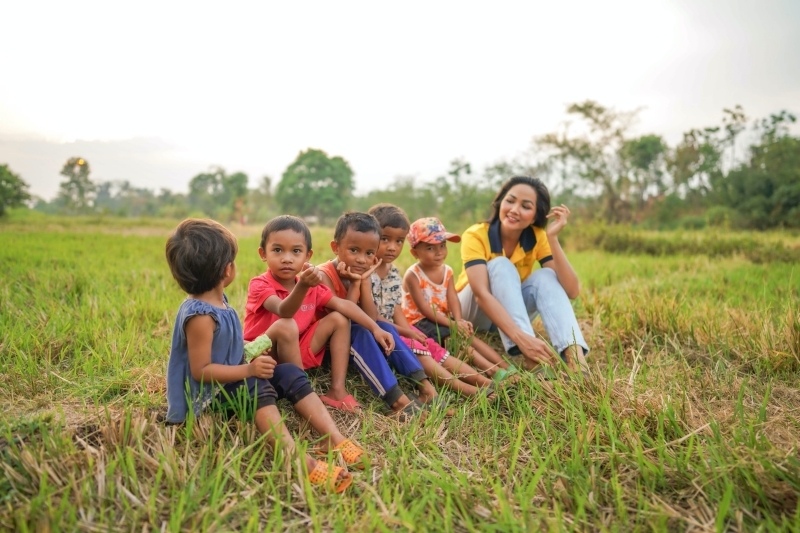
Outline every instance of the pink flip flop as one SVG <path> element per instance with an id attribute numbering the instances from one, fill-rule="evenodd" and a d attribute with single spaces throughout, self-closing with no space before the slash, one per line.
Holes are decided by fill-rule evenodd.
<path id="1" fill-rule="evenodd" d="M 335 409 L 347 412 L 358 412 L 362 407 L 355 399 L 352 395 L 348 395 L 341 400 L 334 400 L 326 396 L 320 396 L 320 400 L 326 405 Z"/>

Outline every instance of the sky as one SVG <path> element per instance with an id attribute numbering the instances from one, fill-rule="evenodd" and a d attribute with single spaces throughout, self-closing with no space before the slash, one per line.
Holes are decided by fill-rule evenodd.
<path id="1" fill-rule="evenodd" d="M 741 104 L 751 118 L 786 109 L 800 115 L 800 2 L 793 0 L 526 1 L 286 2 L 25 2 L 0 2 L 0 160 L 31 185 L 31 193 L 50 200 L 58 191 L 60 166 L 72 155 L 89 160 L 94 181 L 127 180 L 139 187 L 185 191 L 190 178 L 213 165 L 248 173 L 252 187 L 264 174 L 276 181 L 301 150 L 315 147 L 345 158 L 353 168 L 358 192 L 386 186 L 397 175 L 429 180 L 446 172 L 450 161 L 461 156 L 478 169 L 525 152 L 534 137 L 558 129 L 569 103 L 591 99 L 620 110 L 642 108 L 634 132 L 661 134 L 673 145 L 687 129 L 720 124 L 723 108 Z"/>

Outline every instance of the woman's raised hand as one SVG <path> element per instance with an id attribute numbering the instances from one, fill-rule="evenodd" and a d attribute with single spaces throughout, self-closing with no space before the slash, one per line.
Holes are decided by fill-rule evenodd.
<path id="1" fill-rule="evenodd" d="M 547 237 L 556 237 L 562 229 L 567 225 L 570 211 L 566 205 L 562 204 L 559 206 L 553 207 L 550 213 L 545 217 L 551 220 L 546 229 Z"/>

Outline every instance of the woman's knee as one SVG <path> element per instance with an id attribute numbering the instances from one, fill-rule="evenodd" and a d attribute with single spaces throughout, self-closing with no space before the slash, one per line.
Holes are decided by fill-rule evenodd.
<path id="1" fill-rule="evenodd" d="M 556 272 L 552 269 L 548 268 L 539 268 L 529 276 L 528 281 L 534 288 L 549 287 L 553 287 L 557 286 L 561 288 Z"/>
<path id="2" fill-rule="evenodd" d="M 487 269 L 490 275 L 497 274 L 507 274 L 512 271 L 517 276 L 518 276 L 516 268 L 512 262 L 507 257 L 497 257 L 487 262 Z"/>

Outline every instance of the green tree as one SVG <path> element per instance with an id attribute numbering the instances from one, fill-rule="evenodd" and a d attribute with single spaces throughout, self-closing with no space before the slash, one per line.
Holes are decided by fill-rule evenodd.
<path id="1" fill-rule="evenodd" d="M 25 182 L 16 174 L 9 169 L 7 164 L 0 165 L 0 217 L 3 216 L 8 208 L 19 206 L 31 198 L 28 189 L 29 185 Z"/>
<path id="2" fill-rule="evenodd" d="M 246 198 L 248 177 L 244 172 L 238 172 L 228 175 L 222 167 L 211 167 L 207 172 L 196 175 L 189 182 L 189 200 L 191 205 L 209 216 L 219 216 L 224 213 L 230 216 L 234 211 L 235 206 Z"/>
<path id="3" fill-rule="evenodd" d="M 568 123 L 559 131 L 535 138 L 535 145 L 547 155 L 553 171 L 560 175 L 562 186 L 568 189 L 582 188 L 587 194 L 597 196 L 601 203 L 602 214 L 608 222 L 618 222 L 629 220 L 631 215 L 631 193 L 626 174 L 627 166 L 622 153 L 628 140 L 626 135 L 638 111 L 620 112 L 603 106 L 591 100 L 568 105 L 567 114 L 579 118 L 584 127 L 583 131 L 573 134 Z"/>
<path id="4" fill-rule="evenodd" d="M 660 136 L 654 135 L 645 135 L 638 138 L 625 141 L 620 152 L 629 170 L 621 176 L 620 184 L 622 195 L 633 201 L 638 209 L 642 209 L 648 196 L 661 195 L 667 190 L 665 179 L 665 157 L 668 147 Z"/>
<path id="5" fill-rule="evenodd" d="M 712 185 L 722 177 L 722 169 L 721 164 L 724 146 L 717 136 L 719 130 L 718 126 L 701 129 L 693 129 L 685 133 L 682 140 L 666 158 L 667 169 L 671 176 L 676 191 L 682 195 L 691 203 L 698 204 L 710 192 Z"/>
<path id="6" fill-rule="evenodd" d="M 765 229 L 775 227 L 800 227 L 800 138 L 790 136 L 787 125 L 796 121 L 796 116 L 784 111 L 761 121 L 760 127 L 762 132 L 760 143 L 750 147 L 751 154 L 750 161 L 729 172 L 725 178 L 717 181 L 715 185 L 715 196 L 725 205 L 735 210 L 746 225 L 759 229 Z"/>
<path id="7" fill-rule="evenodd" d="M 440 216 L 436 195 L 431 184 L 418 184 L 414 176 L 396 176 L 386 188 L 373 190 L 361 197 L 355 198 L 353 208 L 362 211 L 366 211 L 374 205 L 381 203 L 390 203 L 401 207 L 406 213 L 411 222 L 420 218 L 430 216 Z"/>
<path id="8" fill-rule="evenodd" d="M 260 223 L 269 219 L 276 215 L 277 211 L 275 204 L 273 189 L 273 181 L 270 176 L 266 175 L 260 179 L 257 188 L 253 189 L 248 192 L 246 207 L 247 215 Z"/>
<path id="9" fill-rule="evenodd" d="M 316 216 L 322 222 L 334 219 L 347 209 L 354 186 L 353 181 L 353 172 L 346 160 L 339 156 L 329 157 L 323 150 L 309 149 L 300 153 L 292 164 L 284 172 L 276 191 L 276 199 L 283 212 L 290 213 L 300 216 Z"/>
<path id="10" fill-rule="evenodd" d="M 58 200 L 67 212 L 74 214 L 87 213 L 93 206 L 95 195 L 97 188 L 90 178 L 90 165 L 86 160 L 80 157 L 71 157 L 64 165 L 59 173 L 67 179 L 60 184 Z"/>
<path id="11" fill-rule="evenodd" d="M 473 176 L 471 164 L 460 158 L 451 161 L 450 168 L 446 174 L 437 178 L 431 188 L 437 200 L 439 216 L 450 224 L 456 224 L 460 226 L 471 224 L 486 217 L 489 213 L 494 192 L 486 181 L 482 182 Z"/>

